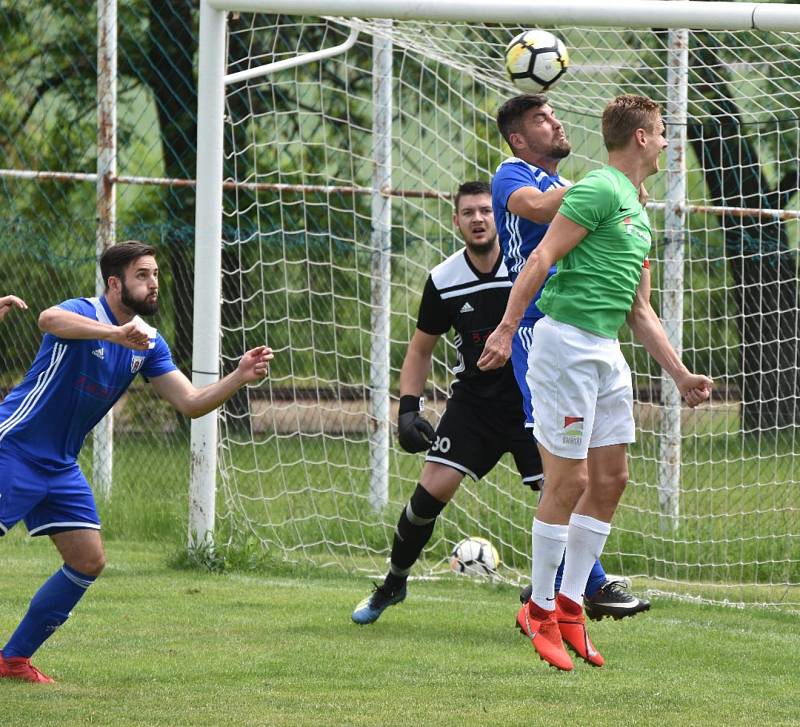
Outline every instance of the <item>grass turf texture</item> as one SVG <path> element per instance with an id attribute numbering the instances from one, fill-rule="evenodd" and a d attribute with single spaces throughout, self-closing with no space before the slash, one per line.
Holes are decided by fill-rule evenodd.
<path id="1" fill-rule="evenodd" d="M 438 582 L 412 582 L 406 603 L 391 609 L 372 627 L 356 627 L 348 618 L 353 605 L 370 590 L 367 580 L 339 575 L 293 578 L 277 575 L 219 574 L 170 568 L 166 546 L 113 541 L 108 544 L 109 566 L 70 620 L 37 655 L 35 663 L 59 682 L 52 686 L 0 682 L 4 719 L 15 725 L 329 725 L 505 725 L 570 723 L 600 725 L 694 725 L 797 724 L 797 676 L 795 656 L 800 646 L 795 614 L 755 609 L 738 610 L 657 600 L 650 613 L 620 622 L 605 621 L 591 626 L 592 637 L 608 661 L 601 670 L 579 663 L 571 675 L 547 669 L 524 638 L 512 628 L 517 602 L 517 590 L 454 577 Z M 0 544 L 3 566 L 0 570 L 0 639 L 13 628 L 38 585 L 59 563 L 47 539 L 27 539 L 18 528 Z"/>
<path id="2" fill-rule="evenodd" d="M 644 433 L 631 452 L 632 481 L 623 497 L 603 559 L 608 572 L 666 578 L 653 586 L 719 600 L 800 604 L 797 586 L 800 566 L 794 545 L 800 513 L 794 505 L 794 484 L 800 477 L 800 458 L 791 439 L 750 439 L 701 431 L 683 444 L 689 463 L 683 464 L 680 529 L 663 531 L 659 525 L 655 436 Z M 421 467 L 421 458 L 394 452 L 391 465 L 390 503 L 380 516 L 372 512 L 368 502 L 369 480 L 367 444 L 300 435 L 285 439 L 268 441 L 258 446 L 233 446 L 227 455 L 240 471 L 220 488 L 217 511 L 217 542 L 232 541 L 241 552 L 227 554 L 237 567 L 249 568 L 250 561 L 276 560 L 286 551 L 294 561 L 372 573 L 383 572 L 398 513 L 412 492 Z M 160 448 L 150 436 L 126 434 L 115 445 L 114 491 L 110 502 L 98 501 L 106 541 L 159 541 L 178 552 L 184 546 L 187 524 L 188 437 L 175 435 Z M 467 479 L 440 521 L 417 574 L 447 558 L 453 543 L 468 535 L 486 535 L 499 550 L 507 576 L 528 572 L 531 522 L 536 496 L 524 487 L 507 458 L 480 484 Z M 738 466 L 722 466 L 735 445 L 743 459 Z M 88 446 L 80 458 L 91 480 L 91 452 Z"/>

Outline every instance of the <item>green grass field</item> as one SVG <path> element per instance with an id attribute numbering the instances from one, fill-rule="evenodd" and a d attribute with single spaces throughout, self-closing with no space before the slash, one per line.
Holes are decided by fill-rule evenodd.
<path id="1" fill-rule="evenodd" d="M 701 431 L 685 440 L 681 501 L 682 519 L 679 530 L 660 531 L 657 483 L 657 438 L 645 433 L 631 451 L 631 483 L 624 495 L 603 558 L 609 571 L 661 579 L 647 585 L 717 600 L 776 603 L 795 609 L 800 601 L 800 568 L 795 541 L 800 528 L 800 512 L 795 503 L 795 484 L 800 478 L 800 458 L 792 441 L 767 444 L 742 439 L 737 435 Z M 393 452 L 390 464 L 389 504 L 382 513 L 373 513 L 368 504 L 369 464 L 367 447 L 360 434 L 352 440 L 314 435 L 271 438 L 256 446 L 227 444 L 227 461 L 236 467 L 221 488 L 218 504 L 218 542 L 235 541 L 227 554 L 240 564 L 267 559 L 274 563 L 285 555 L 308 566 L 335 565 L 346 571 L 382 572 L 399 510 L 412 491 L 421 466 L 421 458 Z M 112 501 L 100 504 L 105 539 L 116 541 L 158 541 L 177 552 L 186 544 L 189 454 L 186 436 L 176 433 L 160 440 L 150 435 L 124 434 L 115 445 L 115 477 Z M 486 535 L 498 546 L 509 579 L 529 570 L 530 524 L 537 497 L 521 485 L 512 462 L 506 461 L 479 484 L 468 480 L 442 517 L 425 556 L 429 568 L 446 558 L 453 543 L 465 535 Z M 80 459 L 87 472 L 91 472 L 91 454 L 88 447 Z"/>
<path id="2" fill-rule="evenodd" d="M 652 611 L 629 620 L 592 624 L 591 634 L 608 663 L 600 670 L 578 663 L 572 675 L 548 669 L 512 625 L 518 601 L 516 588 L 451 576 L 412 583 L 407 603 L 389 610 L 377 625 L 359 628 L 350 622 L 350 610 L 370 590 L 369 578 L 313 567 L 314 558 L 333 555 L 323 547 L 294 552 L 298 565 L 283 563 L 276 547 L 265 551 L 256 538 L 223 551 L 223 573 L 184 567 L 188 461 L 186 436 L 176 433 L 155 444 L 152 436 L 121 435 L 117 446 L 113 498 L 100 506 L 110 565 L 68 622 L 39 652 L 34 662 L 58 681 L 53 687 L 0 681 L 0 703 L 8 725 L 403 725 L 706 725 L 796 725 L 799 688 L 795 655 L 800 647 L 796 610 L 718 607 L 654 597 Z M 377 552 L 370 559 L 344 548 L 350 564 L 381 569 L 386 550 L 386 524 L 396 513 L 377 519 L 349 495 L 364 492 L 366 459 L 362 445 L 304 437 L 280 442 L 280 458 L 272 448 L 235 459 L 244 470 L 259 457 L 267 477 L 240 480 L 244 492 L 270 484 L 287 490 L 284 498 L 249 505 L 274 523 L 267 528 L 290 544 L 308 537 L 371 543 Z M 728 481 L 713 467 L 715 438 L 694 440 L 706 448 L 684 472 L 691 489 L 685 503 L 711 533 L 722 525 L 720 512 L 745 512 L 769 492 L 771 505 L 787 500 L 796 465 L 794 456 L 776 458 L 768 479 L 743 493 L 753 501 L 729 502 Z M 4 643 L 39 585 L 60 562 L 47 539 L 29 539 L 21 526 L 0 542 L 0 645 Z M 479 502 L 503 512 L 509 501 L 518 503 L 510 518 L 528 517 L 531 496 L 506 469 L 497 472 L 496 492 L 479 485 L 459 494 L 460 506 L 437 531 L 431 549 L 445 551 L 444 533 L 474 526 L 486 514 Z M 651 487 L 626 492 L 622 521 L 653 507 Z M 502 532 L 527 558 L 527 530 L 516 523 Z M 631 575 L 641 556 L 612 557 L 606 567 Z M 419 468 L 418 458 L 400 456 L 393 471 L 411 479 Z M 754 532 L 759 523 L 742 516 L 732 522 L 741 537 Z M 645 438 L 632 454 L 646 464 L 652 443 Z M 637 592 L 663 587 L 658 581 L 638 578 L 633 585 Z M 405 492 L 392 480 L 392 506 Z M 224 519 L 221 530 L 235 528 L 234 520 Z M 760 453 L 743 448 L 745 460 Z M 81 460 L 90 471 L 88 447 Z M 759 480 L 744 472 L 739 480 Z"/>
<path id="3" fill-rule="evenodd" d="M 371 627 L 357 627 L 348 620 L 351 608 L 369 590 L 367 579 L 342 576 L 295 577 L 177 570 L 166 565 L 173 553 L 162 545 L 112 541 L 108 546 L 109 566 L 68 622 L 40 651 L 35 662 L 59 682 L 53 686 L 0 682 L 0 702 L 5 723 L 12 725 L 305 725 L 551 725 L 556 724 L 631 725 L 798 725 L 796 656 L 800 643 L 795 615 L 759 609 L 738 610 L 657 600 L 650 612 L 628 620 L 595 624 L 591 634 L 608 661 L 601 670 L 579 663 L 570 675 L 547 669 L 513 625 L 517 590 L 454 577 L 435 582 L 412 582 L 407 602 L 386 612 L 382 620 Z M 2 545 L 0 640 L 12 629 L 37 586 L 58 564 L 49 542 L 13 532 Z"/>

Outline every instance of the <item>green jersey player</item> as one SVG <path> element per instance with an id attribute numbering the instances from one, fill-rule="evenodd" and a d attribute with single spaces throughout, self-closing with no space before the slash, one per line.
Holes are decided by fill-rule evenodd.
<path id="1" fill-rule="evenodd" d="M 666 145 L 659 105 L 644 96 L 622 95 L 609 103 L 603 113 L 602 131 L 609 158 L 608 166 L 589 174 L 566 192 L 558 213 L 514 284 L 503 320 L 487 341 L 478 366 L 487 370 L 504 364 L 510 354 L 512 337 L 529 302 L 544 283 L 550 266 L 557 262 L 557 272 L 546 285 L 538 305 L 545 316 L 534 328 L 529 369 L 535 436 L 540 448 L 546 484 L 533 524 L 533 586 L 531 600 L 521 607 L 516 620 L 543 660 L 565 671 L 574 668 L 562 640 L 587 662 L 599 667 L 605 662 L 588 637 L 580 602 L 586 577 L 605 544 L 615 510 L 627 482 L 627 445 L 634 441 L 632 381 L 616 335 L 626 320 L 636 338 L 672 378 L 690 407 L 709 399 L 712 380 L 689 372 L 670 343 L 650 302 L 650 276 L 647 255 L 652 241 L 648 216 L 637 198 L 640 184 L 659 169 L 659 157 Z M 553 576 L 566 550 L 566 561 L 560 592 L 554 593 Z"/>

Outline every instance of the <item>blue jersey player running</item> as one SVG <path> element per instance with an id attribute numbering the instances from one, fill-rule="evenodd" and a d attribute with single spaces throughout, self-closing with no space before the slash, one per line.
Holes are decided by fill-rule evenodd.
<path id="1" fill-rule="evenodd" d="M 159 284 L 154 247 L 133 240 L 109 247 L 99 260 L 106 290 L 101 298 L 73 298 L 40 313 L 38 326 L 45 333 L 39 352 L 22 382 L 0 403 L 0 537 L 22 519 L 32 536 L 49 535 L 65 562 L 35 593 L 28 611 L 0 653 L 0 676 L 32 682 L 53 682 L 29 662 L 32 655 L 62 623 L 103 569 L 106 560 L 100 535 L 100 522 L 90 486 L 76 461 L 85 437 L 140 374 L 147 378 L 157 394 L 182 413 L 193 418 L 208 414 L 228 399 L 241 387 L 264 378 L 274 354 L 264 345 L 246 352 L 233 373 L 203 388 L 196 388 L 174 365 L 168 345 L 159 334 L 139 317 L 157 313 Z"/>
<path id="2" fill-rule="evenodd" d="M 499 109 L 497 115 L 497 127 L 514 155 L 498 165 L 491 185 L 493 210 L 500 242 L 510 279 L 515 281 L 532 252 L 540 244 L 571 183 L 559 176 L 557 169 L 559 162 L 570 154 L 571 148 L 563 126 L 545 96 L 540 94 L 525 94 L 508 99 Z M 617 619 L 647 610 L 650 602 L 625 591 L 627 580 L 608 576 L 597 559 L 586 584 L 584 606 L 588 616 L 596 620 L 609 616 Z M 531 393 L 528 381 L 528 361 L 534 326 L 543 316 L 537 305 L 538 294 L 527 307 L 512 342 L 511 358 L 514 374 L 521 392 L 527 428 L 533 429 Z M 560 590 L 563 562 L 556 575 L 555 590 Z M 520 597 L 524 604 L 530 597 L 532 588 L 526 587 Z M 548 275 L 556 274 L 555 264 Z"/>

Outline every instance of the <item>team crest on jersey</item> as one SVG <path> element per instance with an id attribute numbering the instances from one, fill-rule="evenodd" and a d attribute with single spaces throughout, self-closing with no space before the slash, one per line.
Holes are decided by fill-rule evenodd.
<path id="1" fill-rule="evenodd" d="M 141 368 L 145 360 L 145 356 L 141 355 L 133 354 L 132 357 L 130 370 L 132 374 L 137 373 Z"/>

